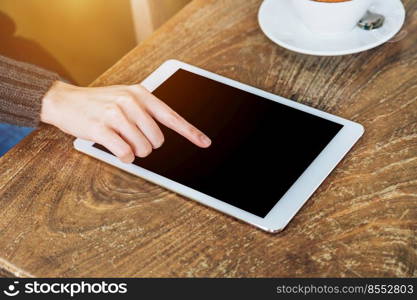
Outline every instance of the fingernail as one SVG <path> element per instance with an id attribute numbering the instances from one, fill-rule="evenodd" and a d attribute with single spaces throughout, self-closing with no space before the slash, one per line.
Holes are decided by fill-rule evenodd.
<path id="1" fill-rule="evenodd" d="M 211 141 L 206 135 L 202 134 L 200 136 L 200 140 L 204 145 L 209 146 L 211 143 Z"/>

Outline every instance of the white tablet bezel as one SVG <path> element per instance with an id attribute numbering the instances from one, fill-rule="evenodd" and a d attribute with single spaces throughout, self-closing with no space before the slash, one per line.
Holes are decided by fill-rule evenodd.
<path id="1" fill-rule="evenodd" d="M 279 232 L 284 228 L 313 193 L 363 134 L 364 130 L 362 125 L 287 99 L 196 67 L 176 60 L 168 60 L 143 81 L 142 85 L 152 92 L 180 68 L 260 96 L 338 123 L 344 126 L 332 140 L 289 189 L 264 218 L 255 215 L 207 195 L 138 166 L 121 162 L 118 158 L 97 148 L 93 147 L 93 142 L 80 139 L 73 141 L 76 149 L 91 156 L 166 188 L 172 191 L 199 202 L 269 232 Z"/>

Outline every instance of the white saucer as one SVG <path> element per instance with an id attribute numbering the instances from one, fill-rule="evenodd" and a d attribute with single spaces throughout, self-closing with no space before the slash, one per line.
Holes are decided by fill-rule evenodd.
<path id="1" fill-rule="evenodd" d="M 325 56 L 331 56 L 351 54 L 367 50 L 378 46 L 386 42 L 399 32 L 405 20 L 405 10 L 401 0 L 378 0 L 370 9 L 370 11 L 381 14 L 385 17 L 384 25 L 379 29 L 368 31 L 361 29 L 358 27 L 349 32 L 342 35 L 326 36 L 314 33 L 307 28 L 298 18 L 293 12 L 290 1 L 286 0 L 264 0 L 259 10 L 258 19 L 261 29 L 267 37 L 277 44 L 283 47 L 293 51 L 305 54 Z"/>

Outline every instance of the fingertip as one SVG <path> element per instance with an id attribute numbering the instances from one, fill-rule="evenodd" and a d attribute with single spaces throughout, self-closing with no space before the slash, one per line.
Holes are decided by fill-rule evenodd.
<path id="1" fill-rule="evenodd" d="M 140 152 L 136 155 L 141 158 L 145 158 L 151 154 L 152 150 L 152 147 L 151 150 L 147 150 L 142 152 Z"/>
<path id="2" fill-rule="evenodd" d="M 211 142 L 208 143 L 204 144 L 203 144 L 199 147 L 203 148 L 209 148 L 211 146 Z"/>
<path id="3" fill-rule="evenodd" d="M 123 156 L 119 158 L 122 162 L 127 163 L 133 163 L 135 158 L 136 157 L 132 154 L 134 153 L 130 153 L 130 154 Z"/>
<path id="4" fill-rule="evenodd" d="M 157 149 L 161 147 L 162 146 L 164 142 L 164 138 L 162 136 L 162 138 L 157 141 L 158 142 L 153 143 L 152 147 L 154 148 L 152 149 Z"/>
<path id="5" fill-rule="evenodd" d="M 201 134 L 199 137 L 200 147 L 204 148 L 208 148 L 211 144 L 212 143 L 211 139 L 206 136 L 207 135 Z"/>

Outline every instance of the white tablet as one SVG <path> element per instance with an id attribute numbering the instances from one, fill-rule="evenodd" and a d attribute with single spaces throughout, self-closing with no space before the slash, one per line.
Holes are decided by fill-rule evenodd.
<path id="1" fill-rule="evenodd" d="M 142 82 L 144 86 L 190 122 L 207 134 L 212 140 L 211 146 L 205 149 L 197 147 L 181 136 L 161 125 L 165 138 L 164 145 L 145 158 L 138 158 L 131 164 L 123 163 L 101 146 L 78 138 L 74 143 L 76 149 L 130 173 L 141 177 L 156 184 L 269 232 L 277 232 L 283 229 L 364 132 L 363 127 L 359 124 L 278 96 L 175 60 L 168 60 Z"/>

